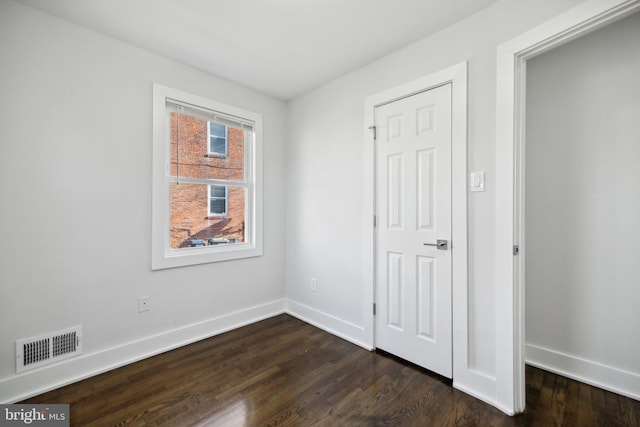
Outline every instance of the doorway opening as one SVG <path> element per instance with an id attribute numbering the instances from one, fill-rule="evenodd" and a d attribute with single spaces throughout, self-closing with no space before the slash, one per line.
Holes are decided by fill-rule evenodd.
<path id="1" fill-rule="evenodd" d="M 518 251 L 525 242 L 524 226 L 525 152 L 526 65 L 528 60 L 572 40 L 633 14 L 640 9 L 640 1 L 589 1 L 505 44 L 498 49 L 497 137 L 496 150 L 496 213 L 498 226 L 496 230 L 496 278 L 498 289 L 497 342 L 498 348 L 497 401 L 506 408 L 513 408 L 513 413 L 523 412 L 525 406 L 525 388 L 524 367 L 525 363 L 524 316 L 525 306 L 524 283 L 524 262 L 525 252 Z"/>
<path id="2" fill-rule="evenodd" d="M 525 266 L 525 349 L 526 363 L 548 371 L 640 400 L 640 342 L 628 338 L 636 335 L 640 317 L 636 306 L 640 296 L 640 273 L 637 268 L 637 243 L 640 239 L 640 197 L 637 190 L 640 174 L 637 163 L 640 158 L 640 84 L 640 12 L 529 60 L 527 65 L 526 138 L 524 153 L 525 184 L 523 257 Z"/>

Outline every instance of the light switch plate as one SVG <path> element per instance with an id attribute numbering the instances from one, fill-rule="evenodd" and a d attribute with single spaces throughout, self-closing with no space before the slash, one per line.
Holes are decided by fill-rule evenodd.
<path id="1" fill-rule="evenodd" d="M 484 191 L 484 172 L 472 172 L 470 175 L 470 191 L 475 192 L 480 192 Z"/>

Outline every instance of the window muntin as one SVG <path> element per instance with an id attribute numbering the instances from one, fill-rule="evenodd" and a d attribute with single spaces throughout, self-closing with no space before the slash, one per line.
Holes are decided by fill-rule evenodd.
<path id="1" fill-rule="evenodd" d="M 210 154 L 222 156 L 226 157 L 228 152 L 227 145 L 227 126 L 216 122 L 210 121 L 207 126 L 208 130 L 208 135 L 209 147 L 208 149 Z"/>
<path id="2" fill-rule="evenodd" d="M 262 255 L 262 184 L 257 180 L 261 167 L 261 139 L 262 119 L 260 115 L 159 85 L 154 85 L 154 191 L 152 268 L 156 269 Z M 216 138 L 224 138 L 224 156 L 217 152 L 212 156 L 211 134 Z M 221 143 L 212 147 L 220 152 Z"/>

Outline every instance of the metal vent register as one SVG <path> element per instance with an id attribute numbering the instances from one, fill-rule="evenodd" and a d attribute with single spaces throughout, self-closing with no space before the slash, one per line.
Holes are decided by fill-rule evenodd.
<path id="1" fill-rule="evenodd" d="M 20 372 L 56 362 L 62 360 L 79 355 L 82 351 L 81 338 L 81 325 L 67 329 L 36 337 L 21 339 L 16 342 L 16 372 Z"/>

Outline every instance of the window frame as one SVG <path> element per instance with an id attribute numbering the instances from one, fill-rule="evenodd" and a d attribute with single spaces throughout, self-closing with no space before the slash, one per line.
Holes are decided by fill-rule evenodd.
<path id="1" fill-rule="evenodd" d="M 152 181 L 152 252 L 151 269 L 155 270 L 253 257 L 263 256 L 263 224 L 262 141 L 262 115 L 242 108 L 236 107 L 156 83 L 153 83 L 153 132 Z M 177 179 L 170 176 L 171 153 L 169 116 L 167 108 L 167 100 L 175 101 L 228 119 L 252 124 L 252 132 L 245 132 L 245 211 L 245 241 L 235 244 L 173 249 L 170 246 L 170 184 Z M 228 211 L 228 186 L 236 185 L 217 179 L 209 185 L 226 185 Z"/>
<path id="2" fill-rule="evenodd" d="M 208 155 L 215 157 L 224 157 L 224 158 L 228 157 L 228 126 L 221 124 L 217 123 L 214 121 L 207 121 L 207 151 Z M 211 138 L 220 138 L 219 136 L 211 134 L 211 123 L 219 124 L 224 127 L 224 151 L 223 153 L 215 151 L 212 151 L 212 147 Z"/>

